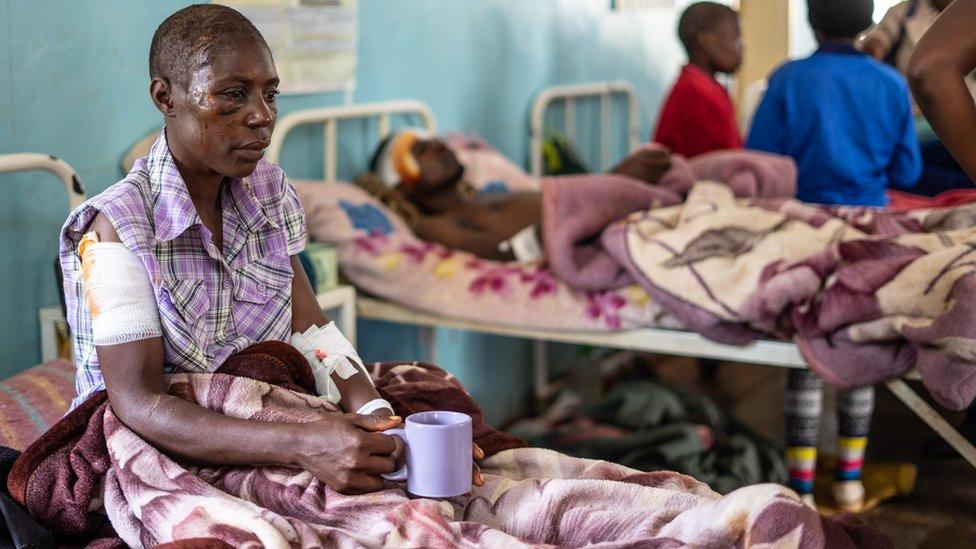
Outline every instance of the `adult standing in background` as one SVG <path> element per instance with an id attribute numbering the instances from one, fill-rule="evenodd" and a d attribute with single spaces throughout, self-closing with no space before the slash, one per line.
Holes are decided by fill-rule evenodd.
<path id="1" fill-rule="evenodd" d="M 879 24 L 866 34 L 861 43 L 862 50 L 876 58 L 893 66 L 904 74 L 908 75 L 908 65 L 918 43 L 943 11 L 952 4 L 953 0 L 906 0 L 890 8 Z M 952 188 L 971 188 L 971 181 L 943 144 L 933 132 L 925 119 L 919 116 L 916 121 L 924 167 L 920 181 L 909 190 L 914 194 L 935 195 Z M 976 74 L 970 73 L 966 78 L 966 84 L 970 94 L 976 98 Z"/>
<path id="2" fill-rule="evenodd" d="M 918 43 L 908 66 L 910 85 L 919 107 L 939 137 L 971 179 L 976 182 L 976 102 L 967 83 L 976 67 L 976 35 L 974 27 L 976 20 L 976 0 L 959 0 L 952 3 L 935 22 Z M 972 441 L 976 432 L 976 412 L 970 407 L 961 430 Z"/>
<path id="3" fill-rule="evenodd" d="M 905 0 L 891 7 L 876 27 L 867 32 L 862 40 L 862 50 L 878 60 L 884 61 L 898 69 L 902 73 L 907 74 L 908 64 L 920 39 L 928 30 L 942 12 L 951 4 L 954 0 Z M 976 98 L 976 75 L 970 75 L 967 79 L 967 85 Z"/>
<path id="4" fill-rule="evenodd" d="M 911 87 L 919 108 L 931 124 L 934 130 L 971 179 L 976 180 L 976 103 L 966 80 L 976 68 L 976 33 L 973 25 L 976 20 L 976 0 L 958 0 L 947 8 L 918 43 L 907 69 Z"/>

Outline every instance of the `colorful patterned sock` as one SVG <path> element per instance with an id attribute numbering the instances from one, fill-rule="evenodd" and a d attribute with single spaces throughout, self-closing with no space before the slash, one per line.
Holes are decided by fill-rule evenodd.
<path id="1" fill-rule="evenodd" d="M 789 372 L 788 379 L 786 412 L 787 416 L 787 449 L 786 454 L 789 486 L 801 495 L 812 493 L 813 489 L 817 450 L 816 449 L 822 410 L 822 382 L 819 377 L 807 370 L 796 369 Z"/>
<path id="2" fill-rule="evenodd" d="M 865 450 L 867 442 L 874 405 L 874 387 L 864 387 L 838 394 L 838 412 L 839 422 L 838 445 L 838 456 L 835 474 L 835 480 L 840 481 L 859 480 L 861 476 Z"/>
<path id="3" fill-rule="evenodd" d="M 801 495 L 813 493 L 814 479 L 817 451 L 816 447 L 798 446 L 791 446 L 786 449 L 786 455 L 789 483 L 789 487 Z"/>

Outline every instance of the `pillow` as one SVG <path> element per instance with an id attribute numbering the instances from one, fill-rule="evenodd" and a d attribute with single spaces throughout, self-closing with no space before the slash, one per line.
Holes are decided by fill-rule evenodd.
<path id="1" fill-rule="evenodd" d="M 402 218 L 390 210 L 382 203 L 355 185 L 341 182 L 327 183 L 320 181 L 295 180 L 291 181 L 305 210 L 308 232 L 312 241 L 341 244 L 362 236 L 377 235 L 387 236 L 397 232 L 414 237 L 412 232 Z"/>
<path id="2" fill-rule="evenodd" d="M 446 143 L 454 152 L 465 169 L 465 177 L 474 188 L 485 193 L 539 191 L 539 182 L 489 144 L 477 137 L 458 133 L 450 133 L 444 138 Z"/>

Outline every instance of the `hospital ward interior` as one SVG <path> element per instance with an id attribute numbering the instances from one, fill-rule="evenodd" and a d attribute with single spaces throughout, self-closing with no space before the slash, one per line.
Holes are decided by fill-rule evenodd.
<path id="1" fill-rule="evenodd" d="M 198 0 L 0 0 L 0 548 L 235 547 L 963 548 L 976 542 L 976 0 Z"/>

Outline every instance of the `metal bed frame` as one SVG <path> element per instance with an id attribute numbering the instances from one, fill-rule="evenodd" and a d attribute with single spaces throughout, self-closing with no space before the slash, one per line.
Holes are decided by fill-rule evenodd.
<path id="1" fill-rule="evenodd" d="M 379 137 L 383 138 L 390 134 L 393 115 L 410 115 L 419 117 L 427 131 L 436 134 L 436 121 L 429 106 L 422 102 L 414 100 L 398 100 L 385 102 L 320 108 L 294 111 L 279 118 L 269 146 L 266 152 L 267 160 L 278 164 L 285 138 L 294 128 L 305 125 L 322 124 L 324 129 L 323 175 L 326 183 L 337 182 L 337 172 L 338 124 L 340 120 L 364 120 L 376 118 L 379 124 Z"/>
<path id="2" fill-rule="evenodd" d="M 545 134 L 544 124 L 546 111 L 556 102 L 563 102 L 565 106 L 565 130 L 571 144 L 576 135 L 576 102 L 581 99 L 596 98 L 600 99 L 600 119 L 598 123 L 600 134 L 600 162 L 605 168 L 610 162 L 612 97 L 623 97 L 627 102 L 627 135 L 629 150 L 639 145 L 638 129 L 640 117 L 640 109 L 635 87 L 627 81 L 617 80 L 615 81 L 556 86 L 543 89 L 534 99 L 530 114 L 530 173 L 536 177 L 541 177 L 543 173 L 542 151 Z"/>
<path id="3" fill-rule="evenodd" d="M 693 332 L 655 328 L 646 328 L 613 332 L 577 332 L 520 328 L 491 322 L 471 322 L 427 313 L 367 296 L 359 296 L 357 300 L 358 317 L 426 328 L 426 337 L 434 338 L 434 328 L 442 327 L 533 340 L 533 388 L 537 397 L 544 398 L 550 393 L 547 342 L 586 344 L 604 348 L 714 359 L 793 368 L 807 367 L 795 344 L 780 341 L 762 340 L 746 346 L 729 346 L 708 340 Z M 341 119 L 362 118 L 380 118 L 380 136 L 386 136 L 390 130 L 390 116 L 394 114 L 418 115 L 430 131 L 437 127 L 429 107 L 418 101 L 394 101 L 379 103 L 298 111 L 282 116 L 268 152 L 269 161 L 278 161 L 281 147 L 288 132 L 300 125 L 324 124 L 326 128 L 324 146 L 326 183 L 336 181 L 337 121 Z M 884 383 L 892 393 L 976 468 L 976 448 L 902 379 L 893 379 Z M 546 109 L 553 100 L 597 95 L 601 97 L 621 92 L 633 98 L 633 89 L 621 82 L 550 88 L 539 94 L 531 110 L 532 123 L 531 158 L 533 169 L 541 171 L 541 141 L 542 121 Z M 628 136 L 633 144 L 636 137 L 636 100 L 630 100 Z M 600 116 L 606 116 L 610 109 L 604 107 Z M 913 372 L 906 379 L 919 379 Z M 602 99 L 604 106 L 609 104 L 607 99 Z M 567 118 L 573 113 L 569 108 Z"/>
<path id="4" fill-rule="evenodd" d="M 69 211 L 73 210 L 86 200 L 85 192 L 80 178 L 72 167 L 66 162 L 52 155 L 36 153 L 12 153 L 0 155 L 0 173 L 36 170 L 41 170 L 51 172 L 60 179 L 66 190 L 69 200 Z"/>

